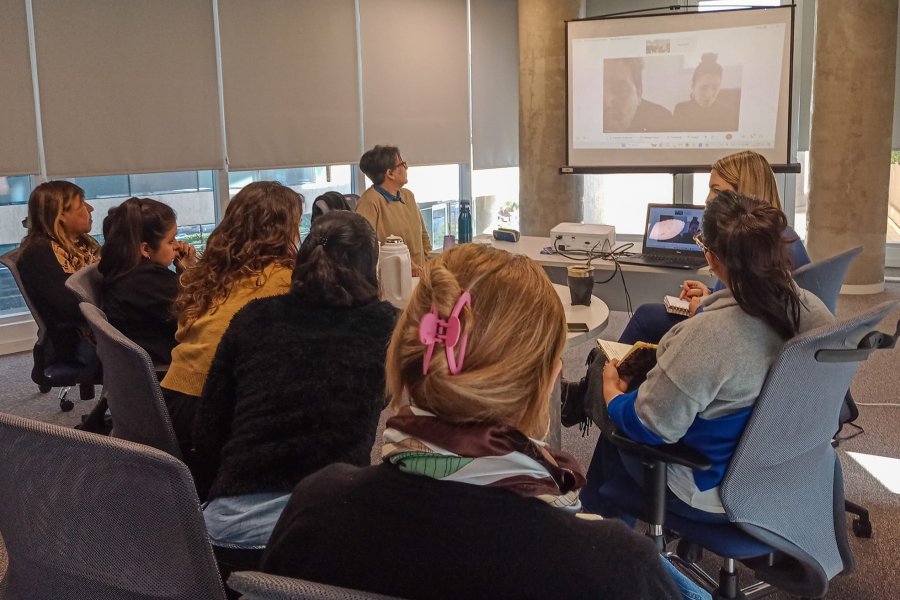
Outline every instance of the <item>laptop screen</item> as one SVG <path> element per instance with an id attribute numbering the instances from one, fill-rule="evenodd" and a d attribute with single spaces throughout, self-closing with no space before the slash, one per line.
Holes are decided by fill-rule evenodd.
<path id="1" fill-rule="evenodd" d="M 683 254 L 702 256 L 702 252 L 693 240 L 693 236 L 701 230 L 704 206 L 661 204 L 649 204 L 648 209 L 643 244 L 644 253 Z"/>

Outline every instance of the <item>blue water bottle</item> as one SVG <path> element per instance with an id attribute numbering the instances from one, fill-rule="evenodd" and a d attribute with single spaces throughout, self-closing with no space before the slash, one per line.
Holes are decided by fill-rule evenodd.
<path id="1" fill-rule="evenodd" d="M 470 209 L 470 201 L 466 199 L 462 199 L 460 202 L 460 206 L 458 218 L 458 233 L 457 238 L 460 243 L 467 243 L 472 241 L 472 217 Z"/>

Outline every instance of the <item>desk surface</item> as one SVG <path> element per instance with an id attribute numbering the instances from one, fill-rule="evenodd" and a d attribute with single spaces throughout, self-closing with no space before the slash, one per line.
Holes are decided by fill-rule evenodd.
<path id="1" fill-rule="evenodd" d="M 706 267 L 697 271 L 621 264 L 618 272 L 614 262 L 597 258 L 590 262 L 596 268 L 593 294 L 604 302 L 609 310 L 626 311 L 631 307 L 635 308 L 641 304 L 661 302 L 664 295 L 677 293 L 685 279 L 697 279 L 712 287 L 715 283 L 715 278 Z M 542 249 L 551 245 L 549 237 L 522 236 L 519 242 L 505 242 L 493 240 L 492 236 L 478 235 L 474 241 L 490 242 L 493 247 L 528 256 L 544 268 L 553 283 L 566 284 L 566 267 L 579 264 L 584 264 L 585 260 L 573 260 L 557 254 L 541 254 Z M 629 248 L 629 252 L 641 252 L 641 243 L 634 243 L 633 247 Z M 431 256 L 438 256 L 442 250 L 430 252 Z"/>

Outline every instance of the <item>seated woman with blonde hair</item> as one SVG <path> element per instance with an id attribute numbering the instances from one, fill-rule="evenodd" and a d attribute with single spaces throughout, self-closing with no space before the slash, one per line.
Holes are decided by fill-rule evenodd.
<path id="1" fill-rule="evenodd" d="M 552 386 L 560 371 L 567 325 L 559 298 L 541 268 L 530 259 L 482 245 L 467 244 L 448 251 L 426 265 L 421 280 L 395 328 L 387 354 L 387 386 L 395 416 L 388 420 L 383 439 L 383 464 L 364 468 L 337 463 L 308 476 L 296 487 L 273 532 L 261 565 L 266 572 L 407 598 L 559 598 L 590 597 L 626 599 L 679 597 L 651 542 L 617 522 L 579 514 L 578 490 L 586 481 L 575 458 L 546 446 Z"/>

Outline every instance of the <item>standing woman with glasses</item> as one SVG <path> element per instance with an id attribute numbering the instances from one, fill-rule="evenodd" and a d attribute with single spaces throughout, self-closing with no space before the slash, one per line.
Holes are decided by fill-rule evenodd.
<path id="1" fill-rule="evenodd" d="M 181 289 L 174 306 L 178 321 L 176 336 L 178 344 L 171 352 L 171 364 L 161 384 L 164 398 L 169 409 L 176 435 L 183 449 L 189 450 L 193 417 L 218 345 L 233 316 L 244 306 L 254 299 L 288 293 L 296 257 L 303 200 L 300 194 L 277 182 L 263 181 L 248 184 L 230 201 L 222 220 L 209 237 L 206 248 L 194 266 L 181 276 Z"/>
<path id="2" fill-rule="evenodd" d="M 430 237 L 412 192 L 404 187 L 408 181 L 408 164 L 402 159 L 398 147 L 377 145 L 360 158 L 360 168 L 374 184 L 360 196 L 356 211 L 368 221 L 375 231 L 378 241 L 383 244 L 388 236 L 398 236 L 402 238 L 409 249 L 413 274 L 417 275 L 427 260 L 427 255 L 432 249 Z"/>
<path id="3" fill-rule="evenodd" d="M 768 371 L 786 341 L 796 335 L 831 322 L 834 316 L 816 296 L 796 286 L 791 276 L 792 265 L 783 236 L 788 224 L 782 211 L 759 199 L 729 190 L 717 193 L 707 204 L 700 235 L 696 236 L 709 264 L 720 279 L 724 287 L 703 299 L 703 314 L 676 324 L 659 342 L 656 365 L 637 389 L 626 393 L 630 382 L 619 376 L 616 362 L 595 361 L 590 368 L 589 381 L 599 382 L 598 369 L 602 369 L 602 391 L 590 386 L 585 401 L 591 404 L 605 402 L 610 420 L 628 437 L 649 445 L 682 442 L 708 458 L 713 467 L 708 471 L 695 471 L 679 465 L 668 466 L 669 510 L 688 518 L 705 521 L 727 521 L 718 488 L 760 393 Z M 642 476 L 639 462 L 608 443 L 601 433 L 587 476 L 587 484 L 582 496 L 586 507 L 606 516 L 619 516 L 614 509 L 601 505 L 595 491 L 602 483 L 625 471 L 640 484 Z"/>

